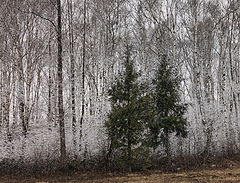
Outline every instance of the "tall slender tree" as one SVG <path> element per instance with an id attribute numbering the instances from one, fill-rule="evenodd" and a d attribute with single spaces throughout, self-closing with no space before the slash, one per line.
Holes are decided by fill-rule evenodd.
<path id="1" fill-rule="evenodd" d="M 76 136 L 76 125 L 77 121 L 76 116 L 76 95 L 75 72 L 75 68 L 74 49 L 74 39 L 73 20 L 73 4 L 72 0 L 68 0 L 67 2 L 68 4 L 68 19 L 69 43 L 70 62 L 70 70 L 71 92 L 71 103 L 72 121 L 72 127 L 73 139 L 74 153 L 76 157 L 76 149 L 77 145 Z"/>
<path id="2" fill-rule="evenodd" d="M 80 127 L 80 135 L 79 144 L 79 148 L 80 152 L 82 150 L 82 146 L 81 146 L 82 141 L 83 131 L 82 132 L 84 118 L 85 112 L 85 70 L 86 54 L 86 17 L 87 13 L 86 0 L 84 0 L 84 9 L 83 28 L 83 41 L 82 58 L 82 101 L 81 110 Z"/>
<path id="3" fill-rule="evenodd" d="M 65 134 L 65 128 L 64 117 L 63 98 L 63 72 L 62 45 L 62 17 L 61 4 L 61 0 L 57 0 L 57 23 L 58 21 L 57 28 L 57 35 L 58 53 L 58 60 L 57 71 L 58 89 L 58 114 L 60 129 L 60 146 L 61 160 L 64 161 L 66 157 L 66 153 Z"/>

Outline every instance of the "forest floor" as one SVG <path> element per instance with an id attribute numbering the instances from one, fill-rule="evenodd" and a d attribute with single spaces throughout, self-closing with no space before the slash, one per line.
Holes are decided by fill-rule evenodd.
<path id="1" fill-rule="evenodd" d="M 181 170 L 175 173 L 171 173 L 163 172 L 159 170 L 151 171 L 146 171 L 138 173 L 127 174 L 107 173 L 100 173 L 94 172 L 82 173 L 60 174 L 40 179 L 32 178 L 19 178 L 7 176 L 0 176 L 0 183 L 240 183 L 240 159 L 236 160 L 229 160 L 220 161 L 220 163 L 204 165 L 196 170 Z"/>

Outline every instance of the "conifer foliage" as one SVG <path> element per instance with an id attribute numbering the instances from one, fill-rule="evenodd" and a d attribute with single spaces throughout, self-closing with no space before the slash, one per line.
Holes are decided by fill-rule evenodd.
<path id="1" fill-rule="evenodd" d="M 157 71 L 155 76 L 153 80 L 154 91 L 153 92 L 153 101 L 155 110 L 155 120 L 149 124 L 150 137 L 150 142 L 152 147 L 156 148 L 160 145 L 163 144 L 165 148 L 167 155 L 170 156 L 170 152 L 169 135 L 175 132 L 177 136 L 186 137 L 187 133 L 186 128 L 187 121 L 184 117 L 185 111 L 186 113 L 187 108 L 186 104 L 182 104 L 181 102 L 179 90 L 181 82 L 181 78 L 178 77 L 173 67 L 169 64 L 169 60 L 167 55 L 163 55 Z"/>
<path id="2" fill-rule="evenodd" d="M 117 79 L 111 87 L 108 92 L 109 93 L 112 110 L 108 116 L 108 119 L 105 124 L 110 142 L 110 153 L 112 153 L 116 150 L 121 153 L 122 157 L 125 161 L 130 171 L 132 170 L 134 152 L 137 148 L 144 144 L 145 131 L 148 121 L 152 118 L 151 97 L 144 92 L 143 87 L 138 81 L 139 74 L 135 71 L 134 67 L 134 63 L 131 57 L 131 48 L 128 46 L 125 53 L 124 70 L 123 74 Z"/>

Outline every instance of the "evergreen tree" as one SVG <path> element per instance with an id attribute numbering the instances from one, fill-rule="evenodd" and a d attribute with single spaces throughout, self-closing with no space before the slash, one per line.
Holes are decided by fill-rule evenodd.
<path id="1" fill-rule="evenodd" d="M 187 121 L 184 117 L 186 110 L 186 105 L 181 103 L 179 91 L 181 80 L 177 75 L 173 68 L 169 65 L 169 60 L 166 55 L 163 55 L 161 62 L 158 67 L 158 69 L 154 79 L 153 80 L 154 91 L 153 92 L 153 96 L 155 112 L 155 120 L 149 124 L 150 138 L 150 144 L 153 148 L 157 148 L 161 143 L 165 148 L 166 153 L 169 161 L 170 161 L 170 147 L 169 134 L 176 132 L 176 135 L 186 137 L 187 133 L 186 128 Z"/>
<path id="2" fill-rule="evenodd" d="M 109 152 L 110 154 L 115 150 L 120 150 L 122 157 L 127 163 L 130 172 L 132 168 L 133 158 L 133 153 L 135 149 L 143 144 L 144 137 L 144 133 L 146 128 L 147 121 L 151 118 L 152 115 L 150 96 L 145 93 L 141 84 L 137 80 L 139 75 L 134 69 L 133 61 L 131 58 L 131 50 L 128 46 L 125 55 L 124 67 L 125 69 L 123 72 L 111 87 L 108 92 L 110 99 L 112 110 L 108 116 L 108 119 L 105 124 L 110 142 L 110 148 Z"/>

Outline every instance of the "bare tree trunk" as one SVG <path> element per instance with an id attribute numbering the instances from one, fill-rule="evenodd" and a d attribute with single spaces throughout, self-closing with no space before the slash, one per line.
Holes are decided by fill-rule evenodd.
<path id="1" fill-rule="evenodd" d="M 73 4 L 72 0 L 68 0 L 68 9 L 69 29 L 69 43 L 70 61 L 70 71 L 71 89 L 71 103 L 72 121 L 72 127 L 74 152 L 75 157 L 77 156 L 76 152 L 77 152 L 76 130 L 76 122 L 77 122 L 76 117 L 76 113 L 75 94 L 75 68 L 74 49 L 74 41 L 73 22 Z"/>
<path id="2" fill-rule="evenodd" d="M 83 30 L 83 49 L 82 66 L 82 103 L 80 123 L 80 134 L 79 147 L 79 151 L 81 151 L 82 136 L 83 136 L 82 132 L 82 128 L 83 122 L 85 111 L 85 69 L 86 53 L 86 0 L 84 0 L 84 22 L 83 27 L 84 25 Z"/>
<path id="3" fill-rule="evenodd" d="M 64 161 L 66 158 L 66 153 L 65 134 L 65 128 L 64 117 L 63 98 L 63 72 L 62 53 L 62 22 L 61 13 L 62 15 L 61 8 L 61 0 L 57 0 L 58 23 L 57 28 L 57 35 L 58 53 L 58 69 L 57 73 L 58 89 L 58 111 L 59 115 L 58 117 L 60 128 L 60 145 L 61 161 Z"/>
<path id="4" fill-rule="evenodd" d="M 0 120 L 3 124 L 4 128 L 5 126 L 7 131 L 7 136 L 9 140 L 11 139 L 10 126 L 10 118 L 9 120 L 10 114 L 10 96 L 11 92 L 10 87 L 10 80 L 11 74 L 8 67 L 7 63 L 3 63 L 2 69 L 3 67 L 1 79 L 3 80 L 1 81 L 2 87 L 1 85 L 2 92 L 1 90 L 2 98 L 1 102 L 2 112 L 1 110 L 2 114 L 1 113 L 2 121 L 0 118 Z"/>
<path id="5" fill-rule="evenodd" d="M 25 138 L 27 135 L 27 126 L 25 120 L 24 113 L 25 115 L 25 102 L 24 85 L 23 71 L 22 64 L 22 60 L 21 58 L 23 57 L 19 57 L 18 64 L 19 73 L 18 76 L 18 98 L 19 110 L 19 114 L 22 126 L 22 130 L 23 130 L 22 132 Z"/>
<path id="6" fill-rule="evenodd" d="M 52 69 L 51 70 L 52 64 L 51 65 L 52 60 L 51 45 L 50 37 L 49 39 L 48 48 L 49 59 L 48 68 L 49 66 L 48 71 L 48 120 L 49 130 L 51 126 L 53 121 L 53 117 L 52 106 L 53 108 L 52 101 L 53 99 L 52 94 L 53 90 L 53 86 L 52 73 L 51 75 Z"/>

